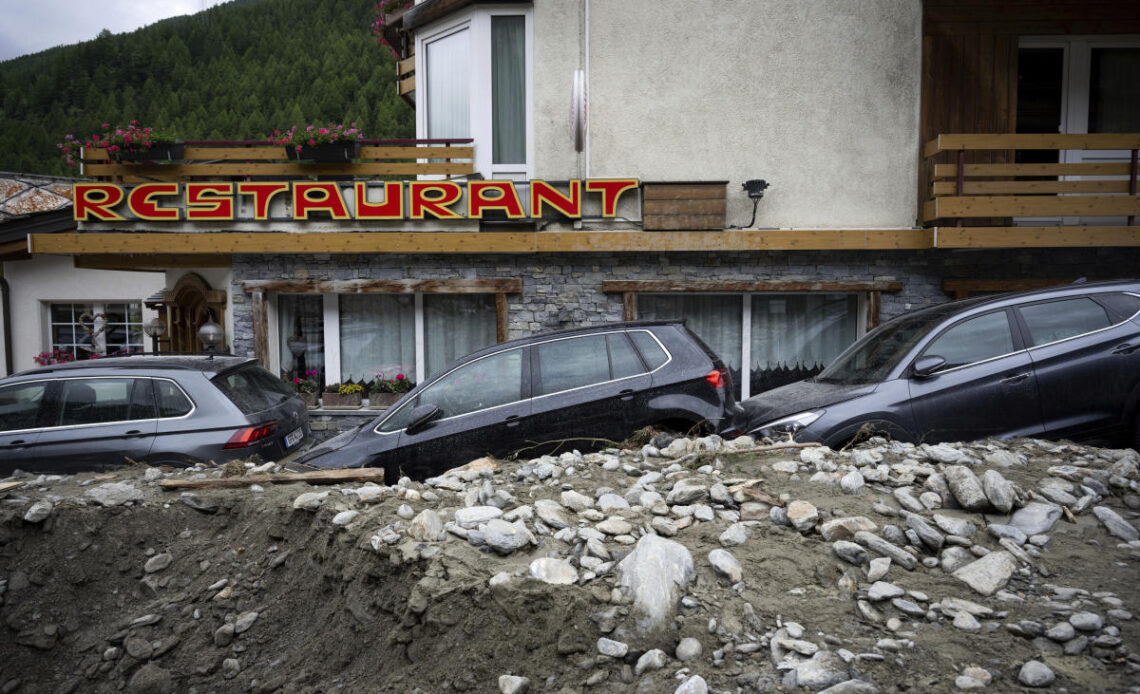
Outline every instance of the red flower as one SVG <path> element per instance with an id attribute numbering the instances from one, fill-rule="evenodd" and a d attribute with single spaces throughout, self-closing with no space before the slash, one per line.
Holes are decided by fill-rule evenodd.
<path id="1" fill-rule="evenodd" d="M 404 380 L 405 378 L 404 374 L 399 374 L 396 376 L 396 380 L 399 381 Z"/>

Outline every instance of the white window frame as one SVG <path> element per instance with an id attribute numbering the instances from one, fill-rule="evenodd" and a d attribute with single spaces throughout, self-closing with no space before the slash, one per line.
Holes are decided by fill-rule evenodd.
<path id="1" fill-rule="evenodd" d="M 121 304 L 128 307 L 133 304 L 139 305 L 140 313 L 140 330 L 145 320 L 145 308 L 141 300 L 109 300 L 101 301 L 79 300 L 52 300 L 43 302 L 44 319 L 42 324 L 45 328 L 43 343 L 46 352 L 54 350 L 54 326 L 65 324 L 53 322 L 52 307 L 58 305 L 78 305 L 91 306 L 92 322 L 92 328 L 101 334 L 93 336 L 92 345 L 98 349 L 94 353 L 105 357 L 107 353 L 106 333 L 99 331 L 102 327 L 105 331 L 105 321 L 97 316 L 106 312 L 106 307 L 111 304 Z M 135 347 L 144 352 L 147 348 L 147 338 L 144 334 L 139 344 L 133 346 L 129 341 L 129 331 L 131 323 L 127 320 L 128 332 L 128 343 L 125 348 L 129 351 Z M 74 325 L 78 331 L 82 327 L 75 315 L 75 321 L 68 325 Z M 77 353 L 76 359 L 84 359 L 87 355 Z M 76 347 L 78 351 L 78 343 L 72 343 Z"/>
<path id="2" fill-rule="evenodd" d="M 427 138 L 427 85 L 431 78 L 426 64 L 427 44 L 465 29 L 469 30 L 470 79 L 469 92 L 470 136 L 474 141 L 474 169 L 486 179 L 523 181 L 534 178 L 534 27 L 532 6 L 504 5 L 482 5 L 420 29 L 416 34 L 415 54 L 422 57 L 418 61 L 416 79 L 423 84 L 417 88 L 417 92 L 424 94 L 422 108 L 416 108 L 417 138 Z M 523 16 L 525 21 L 526 149 L 526 160 L 524 164 L 492 164 L 492 131 L 491 17 L 506 15 Z M 436 179 L 444 177 L 423 175 L 420 179 Z"/>

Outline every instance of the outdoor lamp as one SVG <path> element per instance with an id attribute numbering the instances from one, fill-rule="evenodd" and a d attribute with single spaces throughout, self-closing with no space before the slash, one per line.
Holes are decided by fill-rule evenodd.
<path id="1" fill-rule="evenodd" d="M 751 222 L 744 228 L 751 228 L 755 223 L 757 207 L 760 200 L 763 196 L 765 190 L 769 187 L 769 183 L 765 180 L 761 179 L 751 179 L 744 182 L 742 186 L 748 196 L 753 202 L 753 212 Z"/>
<path id="2" fill-rule="evenodd" d="M 222 343 L 224 339 L 224 331 L 222 327 L 212 320 L 212 316 L 208 316 L 207 321 L 198 329 L 198 337 L 204 348 L 211 354 L 215 352 Z"/>
<path id="3" fill-rule="evenodd" d="M 160 316 L 156 315 L 145 322 L 142 327 L 145 334 L 152 339 L 152 351 L 158 353 L 158 339 L 166 332 L 166 325 Z"/>

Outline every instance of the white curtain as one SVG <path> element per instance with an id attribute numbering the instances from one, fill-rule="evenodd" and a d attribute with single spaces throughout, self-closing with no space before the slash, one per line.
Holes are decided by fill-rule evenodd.
<path id="1" fill-rule="evenodd" d="M 786 295 L 756 295 L 752 297 L 751 354 L 754 371 L 781 367 L 790 368 L 799 365 L 807 369 L 826 365 L 857 338 L 858 303 L 856 295 L 832 294 L 790 294 Z"/>
<path id="2" fill-rule="evenodd" d="M 323 374 L 324 368 L 323 298 L 319 295 L 288 295 L 284 294 L 277 297 L 278 325 L 281 369 L 293 375 L 304 377 L 299 371 L 316 371 Z M 291 339 L 295 334 L 300 334 L 305 347 L 299 358 L 295 358 L 289 346 Z"/>
<path id="3" fill-rule="evenodd" d="M 458 358 L 496 342 L 496 320 L 495 297 L 490 294 L 429 294 L 424 296 L 426 375 L 433 375 Z"/>
<path id="4" fill-rule="evenodd" d="M 731 371 L 736 392 L 739 397 L 742 359 L 742 296 L 735 295 L 639 294 L 637 300 L 638 318 L 653 319 L 684 318 L 689 329 L 701 338 L 725 363 Z"/>
<path id="5" fill-rule="evenodd" d="M 465 138 L 470 136 L 469 97 L 470 82 L 469 30 L 465 29 L 426 44 L 427 98 L 426 102 L 427 138 Z"/>
<path id="6" fill-rule="evenodd" d="M 414 296 L 402 294 L 356 294 L 339 296 L 340 316 L 341 383 L 351 380 L 358 382 L 371 380 L 379 376 L 390 381 L 400 373 L 414 380 L 415 368 L 415 321 Z"/>
<path id="7" fill-rule="evenodd" d="M 525 41 L 525 17 L 521 15 L 492 16 L 491 24 L 492 44 L 492 164 L 521 164 L 526 162 L 526 124 Z"/>

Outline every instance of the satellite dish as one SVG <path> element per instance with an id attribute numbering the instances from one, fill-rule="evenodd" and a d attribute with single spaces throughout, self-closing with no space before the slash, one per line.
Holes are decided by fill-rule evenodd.
<path id="1" fill-rule="evenodd" d="M 582 152 L 584 148 L 587 125 L 587 99 L 585 74 L 583 70 L 579 69 L 574 72 L 571 109 L 571 121 L 572 135 L 576 152 Z"/>

